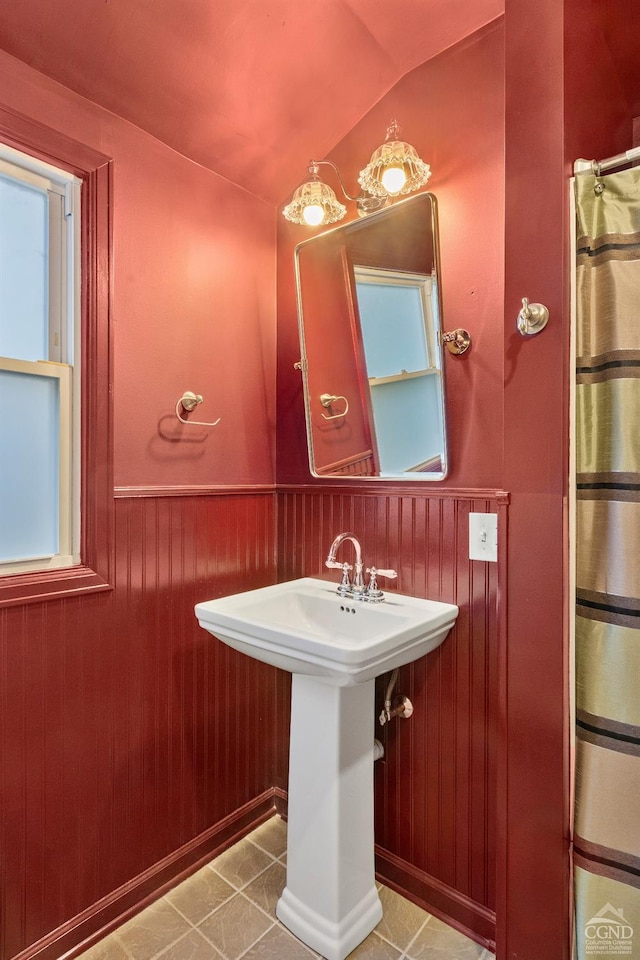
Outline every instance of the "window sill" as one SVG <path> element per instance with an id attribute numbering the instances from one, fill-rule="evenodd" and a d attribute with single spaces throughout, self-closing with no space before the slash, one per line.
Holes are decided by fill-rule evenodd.
<path id="1" fill-rule="evenodd" d="M 69 568 L 40 572 L 0 576 L 0 607 L 10 606 L 65 598 L 78 595 L 105 591 L 113 589 L 111 584 L 104 580 L 95 570 L 83 565 Z"/>

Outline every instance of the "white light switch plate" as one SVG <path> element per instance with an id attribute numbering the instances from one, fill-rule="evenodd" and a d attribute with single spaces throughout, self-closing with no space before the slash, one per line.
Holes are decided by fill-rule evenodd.
<path id="1" fill-rule="evenodd" d="M 491 513 L 469 513 L 469 560 L 497 561 L 497 514 Z"/>

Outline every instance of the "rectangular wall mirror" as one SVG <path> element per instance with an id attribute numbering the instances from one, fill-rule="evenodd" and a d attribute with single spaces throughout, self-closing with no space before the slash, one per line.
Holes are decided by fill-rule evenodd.
<path id="1" fill-rule="evenodd" d="M 447 469 L 444 372 L 441 339 L 442 325 L 436 200 L 432 193 L 423 193 L 299 244 L 295 252 L 299 321 L 306 420 L 311 471 L 314 476 L 367 479 L 442 480 Z"/>

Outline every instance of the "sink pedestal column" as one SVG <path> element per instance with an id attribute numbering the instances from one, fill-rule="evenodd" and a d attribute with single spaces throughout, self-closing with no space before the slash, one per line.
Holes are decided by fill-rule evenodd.
<path id="1" fill-rule="evenodd" d="M 292 699 L 288 815 L 287 883 L 277 906 L 276 915 L 300 940 L 329 960 L 343 960 L 381 920 L 382 908 L 375 884 L 373 816 L 373 752 L 374 680 L 343 687 L 308 676 L 293 674 Z"/>

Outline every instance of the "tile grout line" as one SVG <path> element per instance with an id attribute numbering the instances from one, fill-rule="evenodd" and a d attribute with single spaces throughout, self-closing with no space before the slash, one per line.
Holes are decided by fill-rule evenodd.
<path id="1" fill-rule="evenodd" d="M 274 926 L 278 925 L 278 921 L 272 917 L 258 905 L 245 896 L 239 891 L 234 891 L 233 896 L 229 898 L 208 914 L 200 921 L 198 925 L 192 923 L 192 927 L 226 960 L 231 960 L 227 956 L 207 935 L 201 928 L 201 924 L 211 917 L 237 896 L 241 896 L 246 903 L 251 906 L 255 906 L 270 922 L 270 926 L 265 930 L 240 954 L 234 960 L 238 960 L 262 939 Z M 155 956 L 152 960 L 156 960 Z"/>
<path id="2" fill-rule="evenodd" d="M 193 931 L 187 930 L 181 933 L 174 939 L 164 943 L 151 957 L 150 960 L 155 960 L 170 948 L 174 946 L 190 933 Z M 181 912 L 162 896 L 156 900 L 132 919 L 143 916 L 146 911 L 151 907 L 164 903 L 173 910 L 193 928 L 193 924 Z M 130 951 L 126 944 L 119 935 L 120 928 L 117 928 L 113 933 L 115 940 L 122 948 L 130 960 L 136 960 L 134 952 Z"/>
<path id="3" fill-rule="evenodd" d="M 209 944 L 215 949 L 217 949 L 205 936 L 202 931 L 198 931 L 194 926 L 192 929 L 188 930 L 184 933 L 176 940 L 173 943 L 165 944 L 161 951 L 154 955 L 150 960 L 160 960 L 166 953 L 170 949 L 178 944 L 189 936 L 193 934 L 194 930 L 200 934 L 206 941 Z"/>
<path id="4" fill-rule="evenodd" d="M 270 920 L 274 924 L 281 924 L 277 917 L 273 917 L 262 907 L 249 898 L 244 894 L 242 894 L 246 901 L 253 906 L 254 906 Z"/>
<path id="5" fill-rule="evenodd" d="M 236 892 L 241 892 L 256 879 L 263 874 L 275 864 L 281 862 L 276 858 L 274 857 L 266 851 L 262 851 L 262 848 L 257 848 L 266 854 L 271 858 L 272 862 L 268 864 L 257 873 L 250 879 L 246 881 L 240 886 L 238 886 L 232 881 L 226 877 L 215 868 L 215 860 L 205 865 L 205 867 L 211 870 L 220 878 L 232 887 Z M 254 843 L 253 845 L 257 847 Z"/>
<path id="6" fill-rule="evenodd" d="M 276 926 L 276 922 L 272 922 L 271 926 L 266 930 L 251 943 L 242 953 L 237 956 L 234 960 L 239 960 L 243 957 L 258 943 L 259 943 L 266 934 Z M 225 957 L 225 960 L 231 960 L 231 958 L 227 958 L 220 950 L 221 955 Z M 219 949 L 213 944 L 211 945 L 216 949 Z M 207 936 L 203 934 L 205 937 Z"/>
<path id="7" fill-rule="evenodd" d="M 180 908 L 171 902 L 166 893 L 163 898 L 194 928 L 198 929 L 199 925 L 209 918 L 225 905 L 229 903 L 239 892 L 237 888 L 227 880 L 215 871 L 211 871 L 214 872 L 217 878 L 223 880 L 230 888 L 232 892 L 229 896 L 214 907 L 199 920 L 195 922 L 183 913 Z M 212 869 L 209 863 L 202 869 Z M 177 887 L 172 889 L 178 889 Z"/>
<path id="8" fill-rule="evenodd" d="M 280 857 L 285 856 L 287 851 L 286 849 L 278 856 L 272 853 L 254 840 L 252 840 L 249 835 L 245 839 L 258 849 L 271 857 L 277 862 L 280 858 Z"/>
<path id="9" fill-rule="evenodd" d="M 184 914 L 180 909 L 169 901 L 168 901 L 173 908 L 193 929 L 198 929 L 199 925 L 200 924 L 211 917 L 222 907 L 235 897 L 238 892 L 232 887 L 233 892 L 230 896 L 215 907 L 208 913 L 203 916 L 197 923 Z"/>
<path id="10" fill-rule="evenodd" d="M 120 927 L 118 927 L 107 937 L 102 940 L 97 942 L 94 946 L 98 946 L 98 943 L 102 943 L 110 937 L 113 937 L 114 941 L 119 945 L 126 955 L 129 960 L 135 960 L 132 954 L 129 950 L 124 942 L 119 938 L 118 933 Z"/>
<path id="11" fill-rule="evenodd" d="M 264 938 L 269 932 L 275 928 L 281 929 L 289 939 L 290 939 L 297 945 L 308 952 L 311 958 L 315 958 L 315 960 L 324 960 L 324 958 L 292 933 L 289 929 L 276 918 L 276 920 L 269 929 L 264 932 L 252 946 L 254 946 Z M 235 960 L 240 960 L 251 947 L 249 947 L 246 952 L 242 954 Z"/>
<path id="12" fill-rule="evenodd" d="M 246 903 L 258 909 L 270 922 L 271 926 L 246 949 L 250 950 L 271 928 L 280 923 L 243 892 L 248 886 L 278 863 L 283 866 L 273 854 L 246 838 L 255 847 L 269 857 L 271 861 L 253 877 L 239 887 L 216 870 L 214 866 L 215 860 L 204 865 L 203 869 L 209 869 L 220 879 L 228 885 L 232 891 L 231 895 L 202 917 L 197 923 L 187 916 L 175 905 L 168 899 L 166 894 L 155 902 L 165 901 L 177 914 L 189 924 L 192 930 L 196 930 L 214 949 L 218 949 L 201 928 L 201 924 L 212 917 L 223 907 L 238 895 L 242 896 Z M 163 945 L 161 952 L 154 954 L 151 960 L 155 960 L 192 931 L 187 931 L 171 942 Z M 131 955 L 122 942 L 118 939 L 118 943 L 122 946 L 130 960 L 136 960 Z"/>
<path id="13" fill-rule="evenodd" d="M 397 945 L 388 940 L 386 941 L 396 948 L 400 950 L 400 956 L 397 960 L 407 960 L 410 956 L 409 951 L 419 936 L 431 919 L 431 915 L 429 913 L 414 935 L 410 940 L 405 949 L 401 950 Z"/>
<path id="14" fill-rule="evenodd" d="M 204 915 L 201 919 L 195 922 L 188 917 L 172 904 L 171 905 L 182 918 L 190 924 L 192 928 L 197 930 L 209 940 L 201 929 L 203 923 L 211 918 L 234 899 L 239 896 L 249 905 L 254 907 L 270 921 L 272 925 L 278 922 L 262 907 L 242 892 L 253 880 L 250 880 L 241 891 L 232 886 L 233 893 L 208 913 Z M 266 872 L 266 870 L 264 870 L 254 878 L 254 880 Z M 271 865 L 266 869 L 269 870 Z"/>
<path id="15" fill-rule="evenodd" d="M 243 883 L 242 886 L 237 886 L 212 867 L 210 868 L 216 875 L 218 877 L 228 884 L 235 892 L 240 893 L 244 891 L 248 886 L 265 873 L 278 861 L 274 861 L 262 869 L 249 880 Z"/>

